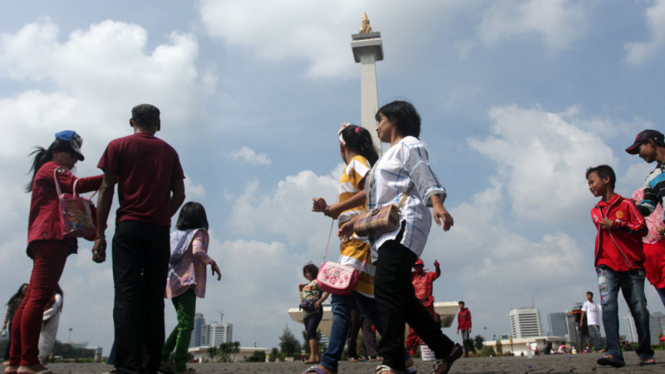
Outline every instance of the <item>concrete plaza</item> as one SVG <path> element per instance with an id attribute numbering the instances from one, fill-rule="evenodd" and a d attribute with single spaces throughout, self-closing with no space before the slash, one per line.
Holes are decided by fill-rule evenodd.
<path id="1" fill-rule="evenodd" d="M 649 366 L 639 366 L 638 359 L 634 352 L 626 352 L 625 357 L 627 365 L 622 368 L 600 367 L 596 365 L 595 360 L 600 356 L 597 354 L 559 355 L 546 355 L 536 356 L 531 359 L 524 357 L 463 358 L 456 362 L 450 374 L 457 373 L 559 373 L 665 373 L 665 351 L 656 351 L 656 357 L 658 364 Z M 301 362 L 286 362 L 282 363 L 236 363 L 230 364 L 220 363 L 190 364 L 190 367 L 203 374 L 223 373 L 244 374 L 299 374 L 309 366 Z M 111 367 L 101 364 L 53 364 L 49 367 L 57 374 L 100 374 L 108 371 Z M 373 374 L 376 363 L 362 362 L 358 363 L 340 362 L 339 373 L 352 374 Z M 431 363 L 416 360 L 416 365 L 420 374 L 429 374 L 431 370 Z"/>

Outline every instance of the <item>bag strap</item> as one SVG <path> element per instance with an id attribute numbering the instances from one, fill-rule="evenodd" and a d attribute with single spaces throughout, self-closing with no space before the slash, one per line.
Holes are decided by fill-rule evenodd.
<path id="1" fill-rule="evenodd" d="M 376 167 L 378 163 L 378 160 L 373 166 L 370 171 L 369 174 L 366 184 L 366 194 L 369 194 L 371 190 L 371 181 Z M 406 192 L 404 196 L 401 198 L 399 203 L 397 206 L 398 210 L 399 210 L 406 200 L 412 191 L 414 187 L 414 183 L 411 183 L 409 188 Z M 366 201 L 365 207 L 365 211 L 367 211 L 368 210 L 368 206 L 369 198 L 367 198 Z"/>
<path id="2" fill-rule="evenodd" d="M 397 206 L 398 210 L 399 210 L 408 197 L 412 191 L 414 187 L 413 183 L 412 183 L 409 188 L 401 199 L 398 205 Z"/>
<path id="3" fill-rule="evenodd" d="M 62 193 L 61 189 L 57 176 L 58 171 L 59 167 L 54 170 L 54 178 L 56 189 L 58 195 L 59 197 Z"/>

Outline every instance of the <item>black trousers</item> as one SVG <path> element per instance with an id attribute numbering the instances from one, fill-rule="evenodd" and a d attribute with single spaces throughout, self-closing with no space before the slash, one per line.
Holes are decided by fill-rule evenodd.
<path id="1" fill-rule="evenodd" d="M 115 290 L 115 298 L 113 315 L 115 327 L 116 361 L 116 372 L 120 374 L 156 374 L 161 361 L 161 351 L 165 340 L 164 319 L 164 295 L 170 255 L 170 244 L 169 227 L 136 221 L 123 221 L 117 225 L 112 245 L 113 271 Z"/>
<path id="2" fill-rule="evenodd" d="M 376 264 L 375 283 L 375 297 L 383 326 L 384 332 L 379 344 L 379 351 L 383 358 L 383 364 L 397 370 L 404 370 L 405 323 L 409 324 L 434 353 L 437 359 L 447 358 L 454 346 L 453 341 L 443 334 L 427 310 L 416 297 L 411 280 L 411 270 L 418 257 L 410 250 L 398 242 L 402 237 L 399 235 L 397 239 L 385 242 L 379 249 L 379 257 Z"/>

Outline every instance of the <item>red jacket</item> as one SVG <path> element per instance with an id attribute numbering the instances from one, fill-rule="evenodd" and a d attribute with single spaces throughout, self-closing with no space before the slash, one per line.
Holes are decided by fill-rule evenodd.
<path id="1" fill-rule="evenodd" d="M 591 211 L 592 219 L 598 231 L 596 241 L 594 259 L 594 266 L 605 265 L 615 271 L 626 271 L 644 268 L 645 258 L 642 245 L 642 238 L 649 233 L 644 219 L 632 201 L 624 198 L 617 193 L 608 202 L 600 201 Z M 608 218 L 614 221 L 613 227 L 609 230 L 601 229 L 600 224 L 603 218 Z"/>
<path id="2" fill-rule="evenodd" d="M 77 188 L 77 192 L 81 193 L 99 190 L 102 182 L 103 175 L 79 179 L 65 168 L 56 163 L 51 161 L 43 165 L 36 173 L 32 186 L 31 204 L 29 215 L 28 238 L 28 255 L 30 255 L 30 243 L 37 240 L 69 240 L 73 239 L 74 252 L 76 248 L 76 238 L 63 238 L 61 231 L 61 226 L 59 212 L 59 202 L 55 185 L 54 174 L 55 170 L 59 168 L 57 175 L 62 193 L 73 193 L 73 188 L 74 182 L 78 179 Z"/>
<path id="3" fill-rule="evenodd" d="M 467 330 L 471 328 L 472 327 L 471 314 L 468 308 L 462 308 L 458 313 L 458 331 L 461 330 Z"/>

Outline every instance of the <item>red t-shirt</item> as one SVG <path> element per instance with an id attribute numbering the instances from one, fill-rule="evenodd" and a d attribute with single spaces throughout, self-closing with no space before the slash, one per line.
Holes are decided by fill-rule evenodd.
<path id="1" fill-rule="evenodd" d="M 129 136 L 113 140 L 108 145 L 98 164 L 99 168 L 105 172 L 117 176 L 119 201 L 120 205 L 116 215 L 116 222 L 132 220 L 162 225 L 170 226 L 171 222 L 170 202 L 172 182 L 176 180 L 185 178 L 177 152 L 168 144 L 152 135 L 144 133 L 136 133 Z"/>

